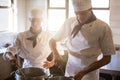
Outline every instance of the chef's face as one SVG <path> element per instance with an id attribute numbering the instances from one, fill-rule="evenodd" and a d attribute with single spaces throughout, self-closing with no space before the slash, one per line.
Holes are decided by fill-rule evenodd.
<path id="1" fill-rule="evenodd" d="M 41 25 L 42 19 L 40 18 L 30 18 L 31 24 L 32 29 L 33 28 L 37 28 L 36 29 L 41 27 Z"/>
<path id="2" fill-rule="evenodd" d="M 88 19 L 91 14 L 91 9 L 87 9 L 89 10 L 81 11 L 77 11 L 75 12 L 76 16 L 80 23 L 85 23 Z"/>

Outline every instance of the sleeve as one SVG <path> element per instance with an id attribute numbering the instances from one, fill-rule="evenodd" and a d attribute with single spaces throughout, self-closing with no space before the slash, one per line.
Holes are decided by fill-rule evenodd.
<path id="1" fill-rule="evenodd" d="M 115 54 L 115 51 L 112 37 L 112 32 L 108 25 L 106 25 L 101 37 L 100 36 L 100 40 L 99 44 L 100 42 L 100 47 L 103 55 L 108 55 Z"/>
<path id="2" fill-rule="evenodd" d="M 18 53 L 20 47 L 20 43 L 19 34 L 18 34 L 12 46 L 11 46 L 7 49 L 7 53 L 8 52 L 12 53 L 13 56 Z"/>
<path id="3" fill-rule="evenodd" d="M 64 40 L 68 35 L 70 31 L 70 21 L 68 20 L 66 20 L 62 26 L 57 33 L 57 34 L 52 37 L 54 40 L 59 41 Z"/>

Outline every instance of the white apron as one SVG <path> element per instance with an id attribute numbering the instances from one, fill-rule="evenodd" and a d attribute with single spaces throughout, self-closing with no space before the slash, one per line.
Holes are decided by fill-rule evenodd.
<path id="1" fill-rule="evenodd" d="M 70 51 L 68 52 L 75 52 L 75 54 L 79 54 L 81 56 L 77 57 L 76 57 L 70 54 L 68 56 L 68 61 L 66 67 L 66 71 L 65 76 L 69 77 L 70 76 L 74 76 L 84 68 L 88 66 L 90 64 L 95 61 L 97 57 L 89 58 L 90 57 L 80 53 L 81 50 L 91 47 L 89 46 L 87 41 L 81 33 L 80 31 L 73 39 L 70 37 L 67 43 L 67 45 Z M 98 80 L 98 71 L 92 71 L 94 72 L 90 72 L 90 73 L 85 75 L 82 79 L 83 80 Z"/>

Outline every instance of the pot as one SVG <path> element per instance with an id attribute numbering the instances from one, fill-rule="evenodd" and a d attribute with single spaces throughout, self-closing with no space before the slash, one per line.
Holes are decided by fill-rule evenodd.
<path id="1" fill-rule="evenodd" d="M 43 69 L 39 68 L 32 67 L 28 68 L 21 68 L 15 71 L 15 76 L 16 80 L 45 80 L 46 76 L 46 75 Z"/>
<path id="2" fill-rule="evenodd" d="M 48 78 L 48 80 L 74 80 L 74 78 L 72 77 L 58 76 L 53 76 L 55 77 Z"/>

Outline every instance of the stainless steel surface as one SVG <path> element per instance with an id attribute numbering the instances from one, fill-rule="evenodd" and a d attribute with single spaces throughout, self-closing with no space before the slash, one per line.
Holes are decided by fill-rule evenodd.
<path id="1" fill-rule="evenodd" d="M 30 67 L 32 68 L 23 68 L 19 69 L 15 72 L 15 76 L 16 80 L 45 80 L 46 76 L 45 71 L 44 73 L 43 69 L 39 68 Z M 24 76 L 23 74 L 24 72 Z M 21 74 L 21 72 L 22 72 L 22 73 Z"/>

